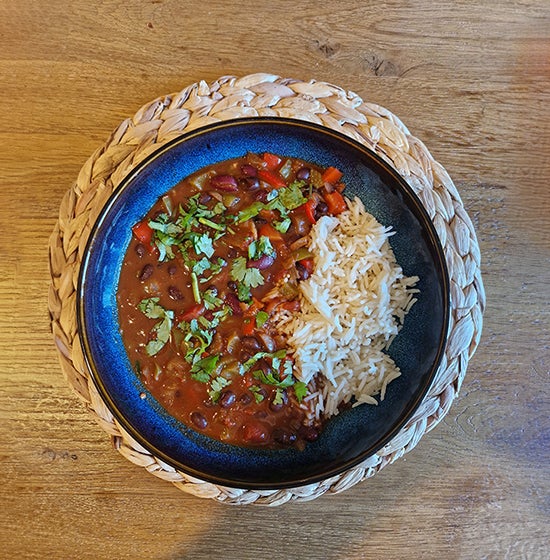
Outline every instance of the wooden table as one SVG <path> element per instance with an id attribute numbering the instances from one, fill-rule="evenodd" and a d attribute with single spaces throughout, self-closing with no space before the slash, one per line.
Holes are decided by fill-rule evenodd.
<path id="1" fill-rule="evenodd" d="M 0 97 L 6 122 L 0 134 L 0 264 L 0 459 L 0 556 L 5 558 L 114 559 L 136 558 L 183 559 L 255 559 L 548 558 L 550 427 L 549 421 L 550 323 L 550 6 L 547 0 L 371 2 L 259 2 L 154 0 L 150 2 L 20 1 L 1 3 Z M 67 386 L 60 369 L 49 328 L 47 301 L 49 281 L 47 244 L 63 196 L 87 158 L 106 139 L 112 129 L 147 101 L 202 79 L 211 81 L 225 74 L 242 75 L 259 71 L 336 83 L 396 112 L 454 178 L 479 235 L 488 302 L 481 345 L 471 363 L 460 395 L 446 418 L 405 458 L 344 493 L 277 508 L 231 507 L 188 495 L 131 464 L 110 448 L 109 440 Z"/>

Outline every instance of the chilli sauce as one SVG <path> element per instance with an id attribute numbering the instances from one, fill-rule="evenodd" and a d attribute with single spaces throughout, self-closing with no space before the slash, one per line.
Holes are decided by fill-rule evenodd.
<path id="1" fill-rule="evenodd" d="M 302 446 L 318 437 L 320 426 L 309 419 L 302 401 L 310 389 L 294 378 L 292 357 L 287 350 L 284 337 L 278 332 L 276 317 L 280 310 L 295 312 L 300 309 L 298 284 L 312 273 L 314 261 L 307 247 L 307 237 L 312 226 L 322 214 L 338 214 L 346 209 L 340 172 L 332 167 L 324 169 L 298 159 L 268 154 L 251 154 L 204 168 L 184 180 L 159 199 L 144 218 L 132 228 L 133 235 L 122 266 L 117 297 L 121 331 L 130 361 L 147 388 L 169 413 L 197 431 L 224 442 L 238 445 L 271 447 Z"/>

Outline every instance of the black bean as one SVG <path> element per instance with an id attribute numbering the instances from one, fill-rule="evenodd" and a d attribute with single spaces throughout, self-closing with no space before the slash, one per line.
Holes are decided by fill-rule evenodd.
<path id="1" fill-rule="evenodd" d="M 196 427 L 200 429 L 204 429 L 208 426 L 208 422 L 206 418 L 199 412 L 198 411 L 194 411 L 191 415 L 191 420 Z"/>
<path id="2" fill-rule="evenodd" d="M 310 275 L 308 270 L 299 262 L 296 262 L 295 264 L 298 275 L 300 280 L 304 280 L 308 279 Z"/>
<path id="3" fill-rule="evenodd" d="M 256 177 L 245 177 L 243 180 L 244 185 L 250 190 L 254 190 L 259 188 L 260 187 L 260 183 L 258 178 Z"/>
<path id="4" fill-rule="evenodd" d="M 142 269 L 138 277 L 141 282 L 145 281 L 151 277 L 154 271 L 154 267 L 150 264 L 146 264 Z"/>
<path id="5" fill-rule="evenodd" d="M 222 393 L 218 402 L 222 407 L 227 408 L 234 404 L 236 400 L 236 396 L 232 391 L 228 390 Z"/>
<path id="6" fill-rule="evenodd" d="M 202 192 L 200 195 L 198 200 L 200 204 L 204 205 L 208 203 L 211 199 L 212 201 L 212 197 L 209 193 L 205 192 Z"/>
<path id="7" fill-rule="evenodd" d="M 309 179 L 311 171 L 309 167 L 302 167 L 297 171 L 296 175 L 296 179 L 301 180 L 305 180 Z"/>
<path id="8" fill-rule="evenodd" d="M 146 251 L 146 249 L 144 245 L 140 243 L 138 243 L 135 247 L 135 251 L 137 255 L 141 258 L 145 255 Z"/>
<path id="9" fill-rule="evenodd" d="M 244 393 L 240 396 L 239 400 L 243 405 L 247 405 L 251 403 L 252 399 L 252 398 L 248 393 Z"/>
<path id="10" fill-rule="evenodd" d="M 311 442 L 316 440 L 319 436 L 319 430 L 316 428 L 312 426 L 302 426 L 299 431 L 301 437 L 305 440 Z"/>
<path id="11" fill-rule="evenodd" d="M 262 350 L 262 348 L 258 340 L 253 336 L 246 336 L 241 340 L 241 345 L 244 350 L 249 351 L 252 355 Z"/>
<path id="12" fill-rule="evenodd" d="M 321 201 L 316 205 L 315 210 L 315 219 L 317 220 L 328 213 L 328 206 L 325 202 Z"/>
<path id="13" fill-rule="evenodd" d="M 232 280 L 228 282 L 227 285 L 230 290 L 236 292 L 238 288 L 238 284 L 234 281 Z"/>
<path id="14" fill-rule="evenodd" d="M 255 193 L 254 198 L 258 201 L 262 202 L 266 202 L 268 193 L 266 190 L 262 189 L 260 190 L 259 190 Z"/>
<path id="15" fill-rule="evenodd" d="M 172 276 L 176 274 L 177 270 L 177 266 L 173 263 L 172 263 L 168 265 L 167 270 L 169 275 Z"/>
<path id="16" fill-rule="evenodd" d="M 180 300 L 184 299 L 184 297 L 180 290 L 177 287 L 173 286 L 169 286 L 168 289 L 168 293 L 170 297 L 174 300 Z"/>
<path id="17" fill-rule="evenodd" d="M 282 395 L 281 402 L 275 404 L 274 399 L 271 401 L 269 406 L 272 411 L 277 412 L 281 410 L 288 402 L 288 397 L 285 390 L 284 392 L 283 390 Z"/>
<path id="18" fill-rule="evenodd" d="M 296 434 L 288 431 L 281 428 L 276 428 L 273 433 L 273 438 L 274 436 L 275 441 L 284 445 L 289 445 L 295 442 L 297 438 Z"/>

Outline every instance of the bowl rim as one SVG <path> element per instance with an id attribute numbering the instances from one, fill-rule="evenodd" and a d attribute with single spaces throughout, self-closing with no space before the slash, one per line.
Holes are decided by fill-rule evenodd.
<path id="1" fill-rule="evenodd" d="M 421 200 L 404 178 L 393 166 L 368 146 L 338 131 L 316 123 L 294 118 L 271 117 L 249 117 L 230 119 L 206 125 L 181 134 L 160 146 L 142 160 L 122 178 L 101 209 L 90 231 L 83 253 L 78 276 L 76 295 L 76 313 L 77 325 L 84 361 L 96 390 L 109 411 L 125 431 L 151 454 L 182 473 L 213 484 L 248 490 L 273 490 L 293 488 L 320 482 L 341 474 L 359 465 L 385 447 L 407 424 L 416 412 L 432 385 L 444 355 L 447 342 L 451 314 L 450 303 L 450 278 L 444 250 L 435 226 Z M 368 449 L 338 466 L 318 474 L 297 478 L 291 481 L 273 482 L 258 482 L 236 481 L 200 471 L 172 458 L 147 440 L 122 413 L 104 385 L 95 363 L 88 339 L 84 316 L 85 284 L 86 274 L 94 241 L 113 205 L 132 181 L 148 166 L 175 146 L 214 130 L 237 126 L 262 125 L 285 125 L 309 129 L 332 137 L 365 153 L 390 175 L 415 205 L 415 209 L 422 218 L 421 222 L 433 251 L 437 256 L 436 268 L 441 277 L 443 316 L 442 326 L 435 358 L 432 362 L 426 382 L 412 403 L 393 428 Z"/>

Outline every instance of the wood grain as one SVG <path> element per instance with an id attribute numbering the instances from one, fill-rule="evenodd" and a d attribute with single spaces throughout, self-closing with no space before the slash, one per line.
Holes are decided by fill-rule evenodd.
<path id="1" fill-rule="evenodd" d="M 545 0 L 429 2 L 301 2 L 298 14 L 295 2 L 255 3 L 253 10 L 232 1 L 198 2 L 35 2 L 0 3 L 0 92 L 6 123 L 0 132 L 0 225 L 0 364 L 1 556 L 28 558 L 158 558 L 162 559 L 251 558 L 544 558 L 549 538 L 549 501 L 550 249 L 550 113 L 550 11 Z M 444 421 L 405 458 L 348 492 L 282 508 L 231 508 L 189 496 L 135 468 L 111 449 L 107 438 L 64 382 L 49 332 L 47 243 L 62 199 L 86 159 L 119 122 L 147 101 L 198 80 L 259 71 L 334 82 L 394 111 L 453 176 L 479 235 L 488 303 L 481 346 L 473 359 L 460 396 Z"/>

